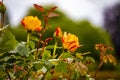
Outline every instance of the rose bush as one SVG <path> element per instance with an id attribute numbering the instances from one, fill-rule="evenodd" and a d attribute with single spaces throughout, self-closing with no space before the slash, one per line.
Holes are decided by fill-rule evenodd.
<path id="1" fill-rule="evenodd" d="M 10 32 L 6 26 L 1 26 L 0 49 L 0 79 L 3 80 L 51 80 L 75 80 L 86 79 L 88 80 L 93 79 L 88 73 L 89 71 L 87 65 L 95 62 L 93 58 L 89 56 L 90 52 L 83 53 L 79 52 L 76 52 L 77 49 L 81 47 L 81 42 L 80 44 L 78 38 L 76 35 L 62 31 L 60 27 L 57 27 L 57 28 L 53 34 L 53 37 L 49 37 L 44 40 L 42 37 L 43 37 L 45 32 L 49 29 L 49 21 L 51 18 L 59 16 L 58 14 L 54 13 L 54 10 L 58 7 L 53 7 L 48 10 L 47 10 L 42 6 L 35 4 L 34 5 L 34 6 L 38 11 L 42 13 L 43 17 L 41 21 L 38 17 L 34 16 L 28 16 L 21 20 L 21 23 L 27 33 L 26 40 L 26 42 L 16 40 L 14 35 Z M 100 51 L 100 63 L 94 76 L 95 77 L 100 67 L 102 66 L 103 62 L 106 63 L 108 61 L 112 63 L 116 64 L 116 62 L 115 58 L 111 55 L 106 55 L 106 51 L 109 50 L 113 50 L 109 45 L 97 44 L 95 48 Z M 52 39 L 54 41 L 54 45 L 49 45 L 49 44 Z M 60 42 L 63 45 L 59 45 Z M 3 20 L 1 23 L 4 22 Z"/>

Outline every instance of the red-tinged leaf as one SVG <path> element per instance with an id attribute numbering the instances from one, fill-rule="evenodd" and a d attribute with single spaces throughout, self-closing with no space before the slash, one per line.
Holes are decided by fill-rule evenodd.
<path id="1" fill-rule="evenodd" d="M 47 45 L 49 41 L 50 41 L 54 38 L 49 38 L 45 39 L 45 41 L 43 43 L 44 47 L 45 46 Z"/>
<path id="2" fill-rule="evenodd" d="M 49 14 L 54 11 L 57 7 L 55 6 L 56 7 L 52 7 L 48 12 Z"/>
<path id="3" fill-rule="evenodd" d="M 86 65 L 84 63 L 80 62 L 76 62 L 73 66 L 73 70 L 74 69 L 78 72 L 83 76 L 87 74 L 88 69 Z"/>
<path id="4" fill-rule="evenodd" d="M 106 63 L 108 62 L 108 59 L 105 55 L 103 58 L 103 62 Z"/>
<path id="5" fill-rule="evenodd" d="M 109 54 L 108 57 L 109 62 L 114 64 L 115 65 L 116 65 L 116 61 L 115 57 Z"/>
<path id="6" fill-rule="evenodd" d="M 53 39 L 54 38 L 49 38 L 45 39 L 45 42 L 47 43 Z"/>
<path id="7" fill-rule="evenodd" d="M 115 57 L 110 54 L 107 55 L 103 57 L 103 61 L 106 63 L 109 62 L 114 64 L 114 67 L 116 65 L 116 61 Z"/>
<path id="8" fill-rule="evenodd" d="M 60 16 L 60 15 L 55 13 L 51 13 L 47 16 L 50 18 Z"/>
<path id="9" fill-rule="evenodd" d="M 43 9 L 45 8 L 41 6 L 36 4 L 33 4 L 35 8 L 41 12 L 42 12 L 46 11 Z"/>

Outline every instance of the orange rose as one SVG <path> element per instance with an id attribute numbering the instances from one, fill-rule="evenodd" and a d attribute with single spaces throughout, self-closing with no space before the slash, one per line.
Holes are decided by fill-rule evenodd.
<path id="1" fill-rule="evenodd" d="M 24 18 L 21 22 L 25 29 L 27 29 L 29 31 L 40 31 L 42 29 L 41 22 L 35 15 L 35 17 L 31 16 L 28 16 Z"/>
<path id="2" fill-rule="evenodd" d="M 68 35 L 65 31 L 62 38 L 62 43 L 64 48 L 72 52 L 74 52 L 79 46 L 79 44 L 78 37 L 72 34 L 68 33 Z"/>
<path id="3" fill-rule="evenodd" d="M 57 27 L 54 33 L 55 38 L 56 37 L 60 37 L 61 39 L 62 35 L 62 32 L 60 28 L 61 27 Z"/>

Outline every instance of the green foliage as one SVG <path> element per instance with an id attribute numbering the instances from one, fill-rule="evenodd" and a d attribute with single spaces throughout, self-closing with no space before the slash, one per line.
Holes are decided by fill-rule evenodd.
<path id="1" fill-rule="evenodd" d="M 83 46 L 86 46 L 84 47 L 79 48 L 81 49 L 77 49 L 83 52 L 89 51 L 94 54 L 91 54 L 91 55 L 96 57 L 93 58 L 98 58 L 95 56 L 99 56 L 95 54 L 98 52 L 94 50 L 94 45 L 101 42 L 102 43 L 109 43 L 111 46 L 112 44 L 110 40 L 109 35 L 100 28 L 95 28 L 97 27 L 91 24 L 86 20 L 81 21 L 76 23 L 71 20 L 68 18 L 63 14 L 59 11 L 56 11 L 56 13 L 59 13 L 60 17 L 56 17 L 51 19 L 49 22 L 50 26 L 49 24 L 50 27 L 49 30 L 46 31 L 46 33 L 44 33 L 43 39 L 46 39 L 48 36 L 51 37 L 53 36 L 53 33 L 56 27 L 60 26 L 64 31 L 67 31 L 74 34 L 78 36 L 79 38 L 80 44 L 81 42 Z M 42 14 L 36 10 L 32 9 L 30 9 L 28 15 L 38 16 L 42 21 Z M 16 30 L 16 33 L 13 34 L 17 35 L 19 33 L 18 32 L 22 32 L 22 34 L 20 34 L 19 35 L 15 37 L 17 38 L 21 37 L 21 36 L 19 36 L 20 35 L 21 35 L 25 32 L 22 31 L 18 31 L 20 30 L 16 28 L 17 30 L 14 29 L 15 32 Z M 24 38 L 20 38 L 23 39 L 25 40 L 25 38 Z M 25 37 L 23 36 L 22 37 Z"/>
<path id="2" fill-rule="evenodd" d="M 3 32 L 2 36 L 0 38 L 0 53 L 4 53 L 13 49 L 14 49 L 17 43 L 17 42 L 14 35 L 8 30 L 6 28 Z M 12 44 L 11 45 L 11 43 L 12 43 Z"/>
<path id="3" fill-rule="evenodd" d="M 33 49 L 35 48 L 35 43 L 32 41 L 30 41 L 29 44 L 30 48 Z"/>
<path id="4" fill-rule="evenodd" d="M 43 68 L 44 65 L 40 63 L 35 63 L 33 68 L 36 72 L 37 71 Z"/>
<path id="5" fill-rule="evenodd" d="M 61 57 L 62 58 L 64 59 L 69 58 L 73 58 L 73 56 L 71 54 L 66 52 L 67 53 L 63 53 Z"/>
<path id="6" fill-rule="evenodd" d="M 14 27 L 9 27 L 9 29 L 11 32 L 15 37 L 17 41 L 26 41 L 27 32 L 26 32 L 22 26 L 23 25 L 20 25 L 16 27 L 12 26 Z"/>
<path id="7" fill-rule="evenodd" d="M 100 43 L 107 43 L 111 45 L 112 45 L 111 40 L 110 42 L 110 38 L 109 36 L 103 29 L 93 25 L 88 21 L 87 20 L 83 20 L 79 22 L 74 22 L 67 17 L 59 11 L 56 11 L 56 13 L 59 13 L 60 17 L 55 17 L 51 19 L 50 18 L 49 25 L 50 23 L 49 27 L 50 26 L 49 30 L 47 30 L 43 37 L 43 39 L 46 39 L 48 36 L 51 37 L 53 36 L 52 32 L 53 33 L 56 27 L 60 26 L 63 29 L 61 30 L 67 31 L 74 34 L 78 36 L 80 42 L 84 47 L 79 48 L 78 51 L 80 51 L 84 53 L 84 52 L 88 52 L 88 51 L 92 53 L 92 54 L 89 55 L 93 56 L 97 61 L 99 57 L 99 55 L 97 51 L 95 51 L 94 46 L 95 44 Z M 30 9 L 28 15 L 32 15 L 37 16 L 41 19 L 42 19 L 42 14 L 36 10 L 32 9 Z"/>
<path id="8" fill-rule="evenodd" d="M 95 63 L 95 60 L 91 57 L 85 57 L 85 63 L 90 63 L 88 62 L 92 63 Z"/>
<path id="9" fill-rule="evenodd" d="M 24 56 L 28 57 L 29 55 L 29 50 L 26 46 L 25 44 L 21 43 L 17 45 L 15 51 L 22 56 Z"/>
<path id="10" fill-rule="evenodd" d="M 55 67 L 55 70 L 58 72 L 63 73 L 67 73 L 68 69 L 67 71 L 67 64 L 65 62 L 61 61 L 59 61 Z"/>
<path id="11" fill-rule="evenodd" d="M 5 13 L 6 9 L 6 7 L 1 1 L 0 3 L 0 13 Z"/>
<path id="12" fill-rule="evenodd" d="M 27 79 L 34 80 L 52 80 L 61 79 L 71 80 L 77 79 L 75 80 L 84 79 L 89 79 L 91 78 L 87 76 L 88 74 L 88 69 L 87 64 L 95 62 L 94 58 L 89 56 L 89 55 L 98 53 L 94 50 L 94 45 L 100 42 L 103 43 L 107 41 L 106 36 L 104 37 L 100 35 L 102 34 L 106 34 L 100 30 L 93 28 L 93 24 L 92 26 L 88 21 L 84 21 L 79 23 L 76 23 L 72 21 L 67 18 L 61 13 L 59 11 L 55 11 L 61 14 L 62 15 L 60 18 L 55 16 L 59 16 L 53 11 L 57 8 L 53 7 L 49 9 L 43 9 L 45 8 L 39 5 L 35 4 L 34 3 L 34 7 L 40 12 L 38 12 L 35 10 L 31 10 L 29 15 L 36 16 L 38 16 L 41 21 L 42 21 L 42 30 L 38 31 L 34 31 L 35 25 L 37 24 L 33 21 L 34 17 L 30 18 L 28 18 L 28 22 L 23 22 L 25 23 L 30 24 L 30 26 L 22 25 L 24 26 L 26 30 L 25 30 L 20 26 L 16 28 L 8 28 L 4 30 L 3 31 L 2 35 L 0 38 L 0 75 L 0 79 L 19 80 L 29 80 Z M 65 35 L 67 36 L 63 35 L 61 37 L 53 36 L 54 32 L 58 33 L 60 32 L 54 29 L 57 27 L 60 26 L 65 32 L 67 31 L 71 33 L 72 33 L 71 36 Z M 65 42 L 65 45 L 69 47 L 66 48 L 64 47 L 63 42 L 64 42 L 63 38 L 67 38 L 68 42 Z M 74 36 L 79 38 L 80 44 L 79 44 L 78 40 L 74 40 Z M 111 61 L 111 56 L 108 56 L 109 61 Z M 72 51 L 69 49 L 74 49 L 77 51 Z M 30 29 L 32 28 L 32 30 L 30 30 L 26 29 L 26 27 Z M 75 49 L 79 47 L 78 51 Z M 29 19 L 31 22 L 29 23 Z M 72 34 L 76 34 L 74 35 L 72 35 Z M 82 43 L 83 46 L 81 46 Z M 78 47 L 75 46 L 79 45 L 78 46 Z M 89 52 L 90 50 L 91 54 Z M 113 57 L 112 58 L 115 60 Z"/>
<path id="13" fill-rule="evenodd" d="M 51 58 L 51 52 L 48 50 L 44 50 L 42 57 L 42 59 L 46 59 L 44 60 L 49 59 Z"/>

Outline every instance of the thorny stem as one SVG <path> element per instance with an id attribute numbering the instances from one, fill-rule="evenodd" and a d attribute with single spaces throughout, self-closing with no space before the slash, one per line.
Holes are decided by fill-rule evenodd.
<path id="1" fill-rule="evenodd" d="M 58 59 L 60 59 L 64 53 L 64 49 L 63 51 L 60 55 Z"/>
<path id="2" fill-rule="evenodd" d="M 0 69 L 2 71 L 6 73 L 9 79 L 10 80 L 12 80 L 9 73 L 5 70 Z"/>
<path id="3" fill-rule="evenodd" d="M 103 64 L 103 58 L 105 54 L 106 50 L 106 49 L 102 51 L 101 50 L 100 57 L 100 62 L 98 66 L 94 75 L 94 78 L 96 78 L 97 73 Z"/>
<path id="4" fill-rule="evenodd" d="M 48 71 L 53 67 L 54 67 L 54 65 L 46 71 L 41 80 L 45 80 L 45 77 Z"/>
<path id="5" fill-rule="evenodd" d="M 38 55 L 39 47 L 41 39 L 39 39 L 36 52 Z"/>
<path id="6" fill-rule="evenodd" d="M 46 75 L 49 70 L 50 69 L 48 69 L 43 76 L 41 80 L 44 80 Z"/>
<path id="7" fill-rule="evenodd" d="M 5 71 L 8 76 L 9 80 L 12 80 L 9 73 L 6 71 Z"/>
<path id="8" fill-rule="evenodd" d="M 55 42 L 53 54 L 53 59 L 55 56 L 57 46 L 57 42 Z"/>
<path id="9" fill-rule="evenodd" d="M 41 29 L 41 34 L 39 34 L 40 38 L 38 42 L 36 54 L 38 54 L 38 51 L 39 47 L 42 37 L 43 34 L 46 30 L 45 31 L 47 24 L 46 18 L 43 14 L 44 21 L 45 23 L 42 30 Z M 43 51 L 42 50 L 42 52 L 43 52 Z"/>
<path id="10" fill-rule="evenodd" d="M 28 31 L 27 38 L 27 47 L 29 47 L 30 37 L 31 33 L 29 32 Z"/>
<path id="11" fill-rule="evenodd" d="M 0 28 L 3 29 L 4 23 L 4 13 L 1 13 L 1 24 Z M 0 37 L 1 35 L 3 30 L 1 31 L 0 32 Z"/>
<path id="12" fill-rule="evenodd" d="M 31 71 L 33 68 L 32 66 L 28 71 L 24 78 L 24 80 L 28 79 Z"/>
<path id="13" fill-rule="evenodd" d="M 72 79 L 71 78 L 71 70 L 70 66 L 71 68 L 70 64 L 68 64 L 68 68 L 69 72 L 68 80 Z"/>
<path id="14" fill-rule="evenodd" d="M 0 28 L 3 28 L 4 24 L 4 13 L 1 13 L 1 27 Z"/>
<path id="15" fill-rule="evenodd" d="M 99 70 L 101 67 L 103 63 L 103 60 L 102 60 L 96 70 L 95 75 L 94 73 L 94 78 L 96 78 L 96 75 Z"/>
<path id="16" fill-rule="evenodd" d="M 4 16 L 5 12 L 1 12 L 1 24 L 0 28 L 3 28 L 4 24 Z M 3 3 L 3 0 L 2 1 L 2 3 Z M 2 5 L 3 5 L 3 4 L 2 4 Z"/>
<path id="17" fill-rule="evenodd" d="M 100 60 L 102 61 L 106 51 L 106 49 L 104 49 L 100 54 Z"/>

